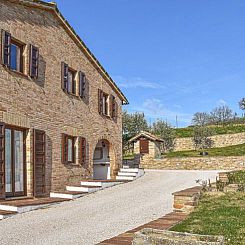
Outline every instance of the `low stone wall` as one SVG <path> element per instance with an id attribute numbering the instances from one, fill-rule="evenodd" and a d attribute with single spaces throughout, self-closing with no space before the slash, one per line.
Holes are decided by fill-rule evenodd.
<path id="1" fill-rule="evenodd" d="M 245 156 L 239 156 L 235 157 L 230 156 L 232 157 L 193 157 L 177 158 L 173 158 L 155 159 L 143 158 L 140 163 L 140 167 L 144 168 L 145 169 L 155 169 L 178 170 L 234 170 L 245 169 Z"/>
<path id="2" fill-rule="evenodd" d="M 233 145 L 244 144 L 245 142 L 245 132 L 242 133 L 232 134 L 216 135 L 211 137 L 214 142 L 214 147 L 224 147 Z M 176 143 L 174 151 L 181 151 L 190 150 L 194 150 L 193 142 L 191 137 L 187 137 L 189 138 L 178 138 L 176 139 Z"/>

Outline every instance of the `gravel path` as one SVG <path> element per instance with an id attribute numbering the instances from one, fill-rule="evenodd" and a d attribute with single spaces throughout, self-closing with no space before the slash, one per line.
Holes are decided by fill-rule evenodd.
<path id="1" fill-rule="evenodd" d="M 216 171 L 156 171 L 147 171 L 145 175 L 139 179 L 133 182 L 120 185 L 91 194 L 76 200 L 59 204 L 50 208 L 39 210 L 17 215 L 5 220 L 0 221 L 0 244 L 8 245 L 17 244 L 36 244 L 40 245 L 55 244 L 77 244 L 92 245 L 119 234 L 160 217 L 171 211 L 172 207 L 172 198 L 171 193 L 176 191 L 196 185 L 195 180 L 211 178 L 213 181 L 216 175 Z"/>

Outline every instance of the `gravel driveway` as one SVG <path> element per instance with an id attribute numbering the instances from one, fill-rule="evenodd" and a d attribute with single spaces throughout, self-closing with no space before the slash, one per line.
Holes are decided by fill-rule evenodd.
<path id="1" fill-rule="evenodd" d="M 209 179 L 214 180 L 216 175 L 216 171 L 156 171 L 146 171 L 145 175 L 139 179 L 133 182 L 120 185 L 91 194 L 76 200 L 59 204 L 50 208 L 39 210 L 17 215 L 5 220 L 0 221 L 0 244 L 36 244 L 40 245 L 55 244 L 82 244 L 87 245 L 94 244 L 119 234 L 155 219 L 171 211 L 172 207 L 172 192 L 196 185 L 195 179 Z"/>

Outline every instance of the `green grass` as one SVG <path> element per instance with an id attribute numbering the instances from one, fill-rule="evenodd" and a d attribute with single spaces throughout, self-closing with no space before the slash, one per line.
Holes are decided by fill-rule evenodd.
<path id="1" fill-rule="evenodd" d="M 205 149 L 204 151 L 208 152 L 208 153 L 207 157 L 214 156 L 244 156 L 245 154 L 245 144 L 239 144 L 241 145 L 236 145 L 218 148 Z M 200 157 L 200 150 L 194 151 L 196 150 L 191 150 L 189 151 L 182 151 L 170 152 L 165 155 L 165 157 L 169 158 L 178 157 Z M 206 157 L 205 155 L 204 157 Z"/>
<path id="2" fill-rule="evenodd" d="M 220 196 L 212 196 L 205 193 L 198 206 L 195 210 L 187 219 L 173 227 L 171 230 L 181 232 L 187 232 L 195 234 L 208 235 L 223 235 L 228 245 L 245 245 L 245 197 L 244 192 L 239 192 L 233 193 L 229 192 Z"/>
<path id="3" fill-rule="evenodd" d="M 214 135 L 227 134 L 231 134 L 245 132 L 245 124 L 239 124 L 237 125 L 226 125 L 222 126 L 222 125 L 217 126 L 217 125 L 210 126 L 213 130 Z M 193 137 L 193 131 L 194 127 L 188 127 L 186 128 L 177 128 L 175 129 L 176 135 L 177 138 L 192 137 Z"/>
<path id="4" fill-rule="evenodd" d="M 245 170 L 240 170 L 242 171 L 237 171 L 228 173 L 229 184 L 245 184 Z"/>
<path id="5" fill-rule="evenodd" d="M 124 160 L 133 160 L 135 156 L 135 154 L 133 153 L 129 154 L 124 154 L 123 157 Z"/>

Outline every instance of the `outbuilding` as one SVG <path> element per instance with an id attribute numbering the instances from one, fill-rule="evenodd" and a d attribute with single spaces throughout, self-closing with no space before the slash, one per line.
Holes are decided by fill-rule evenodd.
<path id="1" fill-rule="evenodd" d="M 142 154 L 146 155 L 151 158 L 159 158 L 161 155 L 161 146 L 164 141 L 160 138 L 150 133 L 145 131 L 142 131 L 128 141 L 130 142 L 128 143 L 133 143 L 134 149 L 134 154 Z"/>

